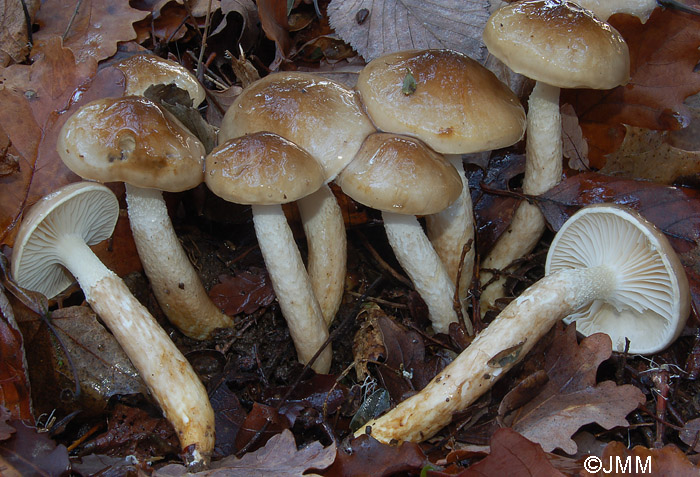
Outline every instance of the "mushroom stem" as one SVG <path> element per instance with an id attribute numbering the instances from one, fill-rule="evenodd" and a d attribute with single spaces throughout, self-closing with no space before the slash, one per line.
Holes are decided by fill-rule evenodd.
<path id="1" fill-rule="evenodd" d="M 346 266 L 347 241 L 342 213 L 335 197 L 328 185 L 324 185 L 315 192 L 297 201 L 307 241 L 308 251 L 307 271 L 313 291 L 319 303 L 324 318 L 328 326 L 332 322 L 339 308 L 343 297 Z"/>
<path id="2" fill-rule="evenodd" d="M 467 297 L 472 279 L 475 252 L 473 247 L 474 231 L 473 207 L 461 155 L 455 154 L 449 154 L 444 156 L 455 168 L 459 174 L 462 181 L 462 191 L 458 199 L 440 212 L 426 216 L 427 234 L 455 286 L 459 270 L 463 249 L 471 239 L 472 245 L 464 257 L 460 279 L 458 286 L 460 300 L 464 301 Z"/>
<path id="3" fill-rule="evenodd" d="M 126 184 L 128 211 L 131 229 L 140 259 L 158 302 L 169 320 L 186 335 L 195 339 L 204 339 L 209 337 L 216 328 L 232 328 L 233 320 L 225 314 L 212 302 L 203 286 L 197 273 L 185 253 L 176 235 L 160 190 L 144 188 Z"/>
<path id="4" fill-rule="evenodd" d="M 104 265 L 85 243 L 83 238 L 76 234 L 65 234 L 59 238 L 57 246 L 58 258 L 79 282 L 87 301 L 110 330 L 138 371 L 168 420 L 176 430 L 182 447 L 188 454 L 186 460 L 188 464 L 198 466 L 207 463 L 214 446 L 214 414 L 204 387 L 189 363 L 144 306 L 135 299 L 121 279 Z"/>
<path id="5" fill-rule="evenodd" d="M 327 326 L 309 280 L 308 275 L 281 206 L 277 205 L 264 205 L 252 204 L 254 225 L 260 248 L 283 315 L 287 322 L 300 362 L 306 364 L 326 341 L 329 335 Z M 330 368 L 332 357 L 331 347 L 327 346 L 311 366 L 318 373 L 327 373 Z"/>
<path id="6" fill-rule="evenodd" d="M 561 180 L 562 168 L 561 118 L 559 104 L 560 88 L 538 81 L 530 95 L 527 119 L 526 162 L 523 192 L 530 195 L 540 195 L 556 185 Z M 482 264 L 482 268 L 504 269 L 514 261 L 530 253 L 537 243 L 545 230 L 545 220 L 537 206 L 524 201 L 519 206 L 508 228 L 499 238 L 496 244 Z M 504 296 L 505 278 L 501 277 L 495 280 L 483 290 L 481 297 L 481 309 L 482 315 L 492 307 L 498 299 Z M 481 272 L 481 283 L 487 283 L 493 275 L 488 272 Z"/>
<path id="7" fill-rule="evenodd" d="M 609 292 L 615 288 L 616 277 L 613 271 L 605 265 L 595 267 L 563 270 L 545 277 L 530 287 L 518 298 L 509 304 L 487 328 L 479 334 L 465 350 L 421 391 L 401 403 L 388 413 L 367 423 L 356 435 L 367 431 L 380 442 L 387 443 L 393 440 L 419 442 L 432 436 L 449 423 L 454 413 L 465 409 L 485 392 L 509 370 L 523 358 L 536 343 L 556 322 L 594 300 L 605 298 Z"/>
<path id="8" fill-rule="evenodd" d="M 400 265 L 408 275 L 413 283 L 415 288 L 428 307 L 432 325 L 435 331 L 441 333 L 448 333 L 450 323 L 458 321 L 454 306 L 453 298 L 455 294 L 455 287 L 440 259 L 415 216 L 382 211 L 382 215 L 388 240 Z M 465 325 L 470 328 L 470 321 L 465 319 Z M 463 307 L 462 314 L 466 316 Z"/>

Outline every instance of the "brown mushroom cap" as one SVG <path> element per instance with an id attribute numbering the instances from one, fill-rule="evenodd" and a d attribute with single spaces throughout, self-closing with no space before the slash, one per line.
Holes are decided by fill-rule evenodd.
<path id="1" fill-rule="evenodd" d="M 124 73 L 126 80 L 125 95 L 142 95 L 150 86 L 160 84 L 174 84 L 183 90 L 187 91 L 195 106 L 203 102 L 206 96 L 203 86 L 197 81 L 196 77 L 179 63 L 150 54 L 138 54 L 120 61 L 114 65 Z"/>
<path id="2" fill-rule="evenodd" d="M 172 115 L 148 99 L 136 96 L 102 99 L 87 103 L 68 119 L 60 132 L 57 149 L 65 164 L 74 172 L 84 178 L 105 182 L 123 181 L 138 187 L 151 188 L 172 192 L 177 192 L 193 188 L 203 181 L 204 148 L 200 141 L 193 135 Z"/>
<path id="3" fill-rule="evenodd" d="M 219 135 L 221 141 L 260 131 L 273 132 L 293 142 L 307 151 L 321 163 L 326 175 L 326 182 L 330 181 L 351 161 L 366 136 L 376 130 L 362 108 L 354 92 L 340 84 L 308 73 L 291 72 L 271 74 L 248 86 L 236 99 L 223 118 Z"/>
<path id="4" fill-rule="evenodd" d="M 560 0 L 528 0 L 508 4 L 497 10 L 488 21 L 483 34 L 483 39 L 490 52 L 516 72 L 539 81 L 562 88 L 578 88 L 609 89 L 628 82 L 630 64 L 628 48 L 623 38 L 612 26 L 599 20 L 589 11 L 575 4 Z"/>
<path id="5" fill-rule="evenodd" d="M 336 181 L 347 195 L 366 206 L 385 211 L 408 215 L 423 215 L 439 212 L 457 199 L 462 189 L 462 184 L 458 173 L 442 156 L 429 148 L 423 143 L 413 138 L 385 133 L 376 133 L 367 137 L 355 158 L 341 173 Z"/>
<path id="6" fill-rule="evenodd" d="M 436 151 L 447 154 L 460 154 L 495 149 L 513 144 L 521 138 L 525 129 L 525 114 L 523 108 L 515 94 L 496 78 L 494 74 L 469 57 L 451 50 L 409 50 L 385 55 L 370 62 L 361 72 L 356 86 L 371 118 L 380 130 L 418 137 Z M 404 86 L 404 81 L 415 80 L 415 91 Z"/>
<path id="7" fill-rule="evenodd" d="M 279 135 L 267 132 L 260 132 L 228 140 L 215 148 L 206 158 L 206 183 L 215 194 L 228 201 L 241 204 L 254 204 L 265 205 L 280 204 L 295 201 L 317 190 L 324 183 L 324 175 L 320 164 L 304 150 Z"/>

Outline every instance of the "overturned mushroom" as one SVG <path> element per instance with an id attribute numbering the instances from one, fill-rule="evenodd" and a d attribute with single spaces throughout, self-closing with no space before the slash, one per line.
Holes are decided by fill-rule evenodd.
<path id="1" fill-rule="evenodd" d="M 630 352 L 651 353 L 661 350 L 678 337 L 689 314 L 690 300 L 687 278 L 677 256 L 662 233 L 638 214 L 622 207 L 603 204 L 582 209 L 568 220 L 558 233 L 550 249 L 547 259 L 549 274 L 526 290 L 497 316 L 454 361 L 441 372 L 421 391 L 401 403 L 387 414 L 368 423 L 363 429 L 370 429 L 372 437 L 386 443 L 392 441 L 421 441 L 432 436 L 451 420 L 453 413 L 463 410 L 486 391 L 524 356 L 557 321 L 568 316 L 570 320 L 584 320 L 582 328 L 586 334 L 601 331 L 610 333 L 616 350 L 624 350 L 624 337 L 631 337 Z M 509 360 L 494 359 L 508 352 Z"/>
<path id="2" fill-rule="evenodd" d="M 537 80 L 529 100 L 526 148 L 526 166 L 522 192 L 531 195 L 543 194 L 560 181 L 562 171 L 561 118 L 559 106 L 559 88 L 577 88 L 610 89 L 627 82 L 629 75 L 629 55 L 626 43 L 616 30 L 576 4 L 561 0 L 526 0 L 504 5 L 491 16 L 484 30 L 483 39 L 490 52 L 517 73 Z M 517 209 L 509 227 L 499 238 L 493 249 L 481 264 L 483 268 L 502 269 L 531 251 L 539 240 L 545 228 L 545 221 L 537 206 L 523 201 Z M 481 297 L 481 312 L 486 312 L 504 293 L 505 278 L 498 278 L 485 288 Z M 487 283 L 493 275 L 484 271 L 481 276 L 482 283 Z"/>
<path id="3" fill-rule="evenodd" d="M 321 166 L 305 151 L 293 143 L 276 134 L 264 132 L 247 135 L 224 142 L 215 148 L 206 158 L 206 184 L 216 195 L 230 202 L 251 205 L 256 235 L 283 315 L 287 322 L 300 362 L 307 364 L 329 336 L 328 329 L 315 296 L 300 254 L 280 204 L 296 201 L 316 191 L 323 183 L 324 176 Z M 312 366 L 316 372 L 327 373 L 330 367 L 332 356 L 330 345 L 323 350 Z"/>
<path id="4" fill-rule="evenodd" d="M 207 463 L 214 446 L 214 414 L 204 387 L 189 363 L 144 306 L 137 301 L 120 278 L 105 266 L 88 247 L 111 236 L 118 216 L 119 208 L 117 199 L 109 189 L 97 183 L 80 182 L 69 185 L 43 198 L 25 215 L 16 238 L 12 258 L 12 275 L 20 286 L 52 297 L 66 289 L 76 278 L 88 302 L 113 334 L 146 383 L 152 395 L 177 432 L 182 448 L 188 453 L 186 460 L 195 467 Z"/>
<path id="5" fill-rule="evenodd" d="M 169 320 L 187 336 L 197 339 L 208 338 L 216 328 L 232 327 L 234 321 L 215 306 L 207 294 L 196 271 L 186 255 L 174 231 L 161 191 L 178 192 L 190 189 L 203 182 L 204 146 L 178 120 L 150 100 L 135 95 L 121 98 L 96 100 L 83 106 L 66 121 L 59 136 L 57 149 L 65 164 L 74 172 L 84 178 L 105 182 L 122 181 L 126 183 L 129 218 L 132 231 L 140 258 L 158 301 Z"/>

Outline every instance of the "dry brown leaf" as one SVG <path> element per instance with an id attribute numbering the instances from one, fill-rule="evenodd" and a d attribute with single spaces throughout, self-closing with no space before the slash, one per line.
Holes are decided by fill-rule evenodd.
<path id="1" fill-rule="evenodd" d="M 646 401 L 644 394 L 634 385 L 616 385 L 612 380 L 596 384 L 596 373 L 598 366 L 612 355 L 612 347 L 610 337 L 601 333 L 590 335 L 577 344 L 574 326 L 568 326 L 564 332 L 557 328 L 556 335 L 547 355 L 545 365 L 549 380 L 536 397 L 527 404 L 504 419 L 505 424 L 529 439 L 540 444 L 544 450 L 549 452 L 559 447 L 568 454 L 576 454 L 577 447 L 571 436 L 583 425 L 595 422 L 606 429 L 629 426 L 624 416 Z"/>
<path id="2" fill-rule="evenodd" d="M 622 144 L 618 150 L 607 156 L 606 165 L 601 169 L 601 173 L 632 179 L 645 179 L 664 184 L 671 184 L 680 177 L 700 174 L 700 151 L 688 151 L 675 147 L 669 143 L 669 132 L 652 130 L 630 126 L 626 126 L 626 134 Z"/>
<path id="3" fill-rule="evenodd" d="M 590 170 L 588 155 L 588 144 L 586 140 L 583 136 L 583 133 L 573 106 L 567 103 L 561 106 L 562 128 L 562 153 L 564 158 L 569 159 L 568 163 L 568 167 L 572 169 L 581 171 Z"/>
<path id="4" fill-rule="evenodd" d="M 40 5 L 40 0 L 0 0 L 0 39 L 0 66 L 6 66 L 12 62 L 18 63 L 24 61 L 29 53 L 30 49 L 29 38 L 29 31 L 35 15 Z M 26 5 L 28 17 L 26 15 L 22 4 Z"/>
<path id="5" fill-rule="evenodd" d="M 42 3 L 35 22 L 41 27 L 34 35 L 34 41 L 46 40 L 54 36 L 62 36 L 64 47 L 71 49 L 79 63 L 91 57 L 97 61 L 110 57 L 116 53 L 118 42 L 131 40 L 136 38 L 136 32 L 132 24 L 147 17 L 149 13 L 131 8 L 128 2 L 120 1 L 116 2 L 100 0 L 47 0 Z"/>
<path id="6" fill-rule="evenodd" d="M 484 26 L 489 16 L 489 2 L 484 0 L 437 0 L 429 3 L 419 0 L 332 0 L 327 9 L 331 26 L 341 38 L 352 46 L 365 60 L 369 61 L 385 53 L 407 49 L 448 48 L 464 53 L 473 58 L 482 61 L 485 57 L 485 50 L 481 37 Z"/>
<path id="7" fill-rule="evenodd" d="M 286 477 L 313 476 L 318 474 L 304 473 L 310 469 L 324 469 L 331 465 L 335 459 L 336 453 L 336 448 L 334 444 L 324 447 L 317 441 L 298 450 L 292 431 L 286 430 L 270 438 L 266 445 L 257 451 L 247 453 L 241 459 L 231 456 L 212 463 L 210 470 L 186 475 L 193 475 L 199 477 L 264 477 L 273 476 Z M 185 475 L 186 471 L 185 467 L 180 465 L 168 465 L 156 471 L 153 477 L 172 477 Z"/>

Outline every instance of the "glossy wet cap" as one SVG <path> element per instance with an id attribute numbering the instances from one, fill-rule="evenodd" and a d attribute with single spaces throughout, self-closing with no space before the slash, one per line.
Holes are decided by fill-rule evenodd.
<path id="1" fill-rule="evenodd" d="M 629 78 L 630 61 L 627 44 L 617 30 L 608 24 L 599 20 L 590 12 L 573 3 L 559 0 L 526 0 L 505 5 L 492 14 L 484 30 L 483 39 L 489 51 L 514 71 L 528 77 L 562 88 L 610 89 L 627 82 Z"/>
<path id="2" fill-rule="evenodd" d="M 367 138 L 353 161 L 341 172 L 336 181 L 345 194 L 362 204 L 379 210 L 409 215 L 425 215 L 439 212 L 457 199 L 462 189 L 462 182 L 455 168 L 441 155 L 432 150 L 419 140 L 409 137 L 385 133 L 374 133 Z"/>
<path id="3" fill-rule="evenodd" d="M 280 136 L 269 132 L 260 132 L 231 139 L 218 146 L 207 156 L 205 179 L 207 185 L 217 196 L 234 203 L 263 205 L 282 204 L 295 201 L 314 192 L 323 184 L 324 176 L 321 166 L 313 157 L 300 147 Z"/>
<path id="4" fill-rule="evenodd" d="M 600 331 L 611 336 L 614 351 L 624 352 L 626 338 L 630 339 L 630 353 L 652 354 L 662 350 L 670 344 L 680 335 L 689 314 L 690 306 L 689 286 L 686 275 L 677 255 L 662 232 L 636 212 L 613 204 L 601 204 L 582 208 L 564 224 L 553 240 L 546 260 L 546 275 L 564 269 L 601 266 L 611 267 L 617 275 L 617 285 L 605 300 L 598 300 L 564 320 L 568 322 L 576 321 L 576 330 L 587 336 Z"/>
<path id="5" fill-rule="evenodd" d="M 126 80 L 125 95 L 142 95 L 151 85 L 166 84 L 174 84 L 183 90 L 187 91 L 195 107 L 203 102 L 206 96 L 204 88 L 192 73 L 177 62 L 159 57 L 151 54 L 138 54 L 120 61 L 114 65 L 124 73 Z"/>
<path id="6" fill-rule="evenodd" d="M 408 50 L 384 55 L 370 62 L 360 73 L 356 86 L 371 118 L 380 130 L 418 137 L 436 151 L 447 154 L 461 154 L 496 149 L 513 144 L 522 138 L 526 125 L 525 112 L 516 95 L 488 70 L 472 59 L 460 53 L 449 50 Z"/>
<path id="7" fill-rule="evenodd" d="M 247 87 L 236 99 L 223 118 L 219 135 L 220 142 L 246 134 L 262 131 L 273 132 L 293 142 L 303 148 L 323 165 L 327 183 L 331 181 L 352 160 L 366 136 L 376 131 L 371 121 L 365 113 L 353 91 L 338 83 L 309 73 L 285 72 L 270 74 Z"/>
<path id="8" fill-rule="evenodd" d="M 57 144 L 58 153 L 68 168 L 83 178 L 106 182 L 123 181 L 138 187 L 151 188 L 172 192 L 178 192 L 192 188 L 203 182 L 203 173 L 205 150 L 201 142 L 192 134 L 172 115 L 150 100 L 137 96 L 101 99 L 91 102 L 82 107 L 67 120 L 61 130 Z"/>
<path id="9" fill-rule="evenodd" d="M 119 213 L 118 201 L 113 192 L 103 185 L 92 182 L 80 182 L 68 185 L 40 199 L 24 216 L 13 248 L 12 261 L 12 273 L 15 280 L 22 287 L 39 292 L 51 298 L 63 291 L 75 281 L 73 277 L 61 263 L 60 254 L 55 247 L 63 234 L 77 234 L 89 245 L 94 245 L 110 237 L 114 229 Z"/>

